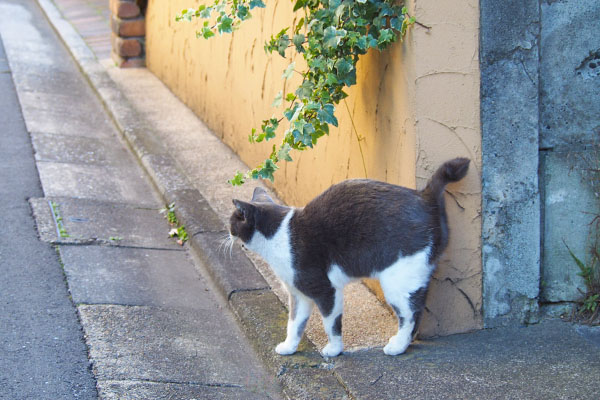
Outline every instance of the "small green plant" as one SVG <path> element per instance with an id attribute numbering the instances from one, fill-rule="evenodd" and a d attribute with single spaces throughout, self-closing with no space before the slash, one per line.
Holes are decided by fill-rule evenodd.
<path id="1" fill-rule="evenodd" d="M 59 205 L 53 201 L 50 201 L 50 205 L 52 210 L 54 220 L 59 234 L 61 238 L 66 238 L 70 237 L 65 228 L 63 223 L 63 219 L 60 214 L 60 212 Z"/>
<path id="2" fill-rule="evenodd" d="M 600 311 L 600 211 L 596 210 L 590 213 L 593 217 L 589 225 L 589 252 L 584 261 L 580 258 L 565 244 L 571 257 L 579 269 L 578 275 L 582 277 L 585 283 L 586 291 L 580 291 L 583 297 L 580 305 L 578 314 L 587 323 L 591 323 L 600 322 L 600 318 L 598 318 Z M 600 145 L 597 143 L 591 147 L 595 150 L 590 152 L 591 156 L 582 159 L 584 166 L 582 169 L 582 177 L 589 183 L 596 194 L 600 193 Z"/>
<path id="3" fill-rule="evenodd" d="M 179 224 L 179 222 L 175 214 L 175 203 L 171 203 L 159 211 L 167 220 L 173 228 L 169 232 L 169 237 L 178 237 L 177 244 L 183 245 L 188 239 L 188 235 L 184 226 Z"/>
<path id="4" fill-rule="evenodd" d="M 586 293 L 582 292 L 583 298 L 579 313 L 587 316 L 589 322 L 593 322 L 596 318 L 600 309 L 600 248 L 597 242 L 592 247 L 589 261 L 586 263 L 576 256 L 571 249 L 567 246 L 570 255 L 579 269 L 578 275 L 583 278 L 586 286 Z"/>
<path id="5" fill-rule="evenodd" d="M 160 213 L 163 214 L 170 224 L 177 224 L 177 219 L 175 215 L 175 203 L 171 203 L 160 210 Z"/>
<path id="6" fill-rule="evenodd" d="M 291 61 L 282 74 L 283 88 L 275 97 L 271 106 L 276 107 L 286 104 L 282 116 L 273 116 L 262 121 L 260 130 L 252 129 L 248 139 L 252 144 L 274 139 L 284 119 L 287 127 L 279 145 L 273 145 L 269 157 L 255 168 L 244 173 L 238 171 L 228 182 L 233 185 L 241 185 L 248 179 L 272 179 L 280 161 L 291 162 L 291 150 L 302 151 L 314 147 L 322 136 L 329 134 L 330 126 L 337 127 L 336 106 L 348 96 L 345 89 L 356 84 L 356 66 L 359 58 L 371 49 L 384 50 L 397 40 L 404 37 L 409 27 L 417 22 L 415 18 L 408 15 L 407 9 L 395 0 L 292 0 L 295 12 L 304 13 L 292 26 L 286 27 L 271 37 L 264 47 L 267 53 L 276 52 L 282 57 L 291 59 L 290 52 L 300 54 L 306 62 L 307 70 L 297 71 L 295 62 Z M 202 26 L 196 33 L 196 37 L 207 39 L 219 34 L 230 33 L 239 28 L 240 24 L 251 17 L 251 9 L 266 7 L 262 0 L 215 0 L 212 5 L 201 5 L 195 9 L 185 9 L 176 17 L 177 21 L 203 20 Z M 301 84 L 293 91 L 287 91 L 285 83 L 295 73 L 301 76 Z"/>

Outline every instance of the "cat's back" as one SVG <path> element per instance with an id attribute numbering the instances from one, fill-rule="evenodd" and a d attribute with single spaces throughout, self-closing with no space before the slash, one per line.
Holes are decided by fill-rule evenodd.
<path id="1" fill-rule="evenodd" d="M 426 225 L 429 218 L 424 201 L 417 191 L 388 183 L 366 179 L 350 179 L 332 186 L 307 204 L 305 208 L 301 210 L 298 216 L 300 220 L 316 229 L 317 227 L 331 230 L 331 234 L 337 234 L 351 230 L 355 232 L 363 231 L 367 234 L 376 230 L 393 231 Z"/>
<path id="2" fill-rule="evenodd" d="M 342 208 L 357 211 L 378 210 L 383 212 L 402 209 L 406 211 L 410 208 L 421 208 L 424 204 L 423 200 L 417 191 L 408 188 L 370 179 L 350 179 L 331 186 L 331 187 L 312 200 L 304 209 L 308 212 L 316 212 L 317 210 L 325 208 L 330 210 Z"/>

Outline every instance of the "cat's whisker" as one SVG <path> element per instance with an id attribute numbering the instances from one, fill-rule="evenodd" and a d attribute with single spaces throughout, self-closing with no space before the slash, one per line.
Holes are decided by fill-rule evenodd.
<path id="1" fill-rule="evenodd" d="M 220 254 L 222 251 L 223 255 L 225 255 L 226 249 L 230 240 L 230 234 L 228 233 L 222 236 L 219 241 L 219 245 L 217 249 L 217 250 Z"/>
<path id="2" fill-rule="evenodd" d="M 220 243 L 218 247 L 218 252 L 225 256 L 228 252 L 229 254 L 229 258 L 232 258 L 233 248 L 236 238 L 230 233 L 226 233 L 228 234 L 224 234 L 222 238 L 220 239 Z"/>
<path id="3" fill-rule="evenodd" d="M 233 248 L 233 247 L 235 243 L 235 238 L 234 236 L 230 234 L 228 238 L 229 254 L 230 258 L 232 258 Z"/>

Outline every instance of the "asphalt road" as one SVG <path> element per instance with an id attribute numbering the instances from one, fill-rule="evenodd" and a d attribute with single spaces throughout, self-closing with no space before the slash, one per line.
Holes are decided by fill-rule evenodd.
<path id="1" fill-rule="evenodd" d="M 43 197 L 30 139 L 26 129 L 2 42 L 0 40 L 0 202 L 2 208 L 0 240 L 0 398 L 13 400 L 24 399 L 97 399 L 95 382 L 88 359 L 87 351 L 75 307 L 70 299 L 59 258 L 53 246 L 39 240 L 28 199 L 32 197 Z"/>

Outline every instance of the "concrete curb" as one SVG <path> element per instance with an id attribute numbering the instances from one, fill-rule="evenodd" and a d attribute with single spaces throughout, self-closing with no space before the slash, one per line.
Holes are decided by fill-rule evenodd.
<path id="1" fill-rule="evenodd" d="M 154 130 L 134 108 L 98 61 L 93 53 L 79 34 L 50 0 L 37 0 L 39 5 L 93 88 L 117 127 L 158 190 L 166 204 L 175 203 L 177 219 L 185 226 L 189 236 L 189 246 L 197 258 L 201 261 L 216 287 L 236 316 L 243 330 L 267 368 L 283 386 L 285 394 L 292 398 L 352 398 L 338 374 L 333 371 L 333 364 L 325 362 L 313 345 L 304 338 L 296 355 L 284 357 L 278 356 L 273 350 L 276 344 L 283 340 L 287 318 L 286 309 L 253 264 L 238 246 L 234 246 L 231 255 L 218 250 L 220 242 L 228 232 L 209 203 L 192 184 L 173 158 L 165 151 Z"/>

